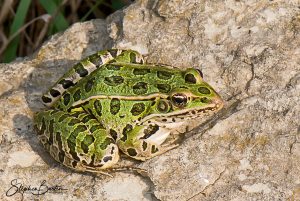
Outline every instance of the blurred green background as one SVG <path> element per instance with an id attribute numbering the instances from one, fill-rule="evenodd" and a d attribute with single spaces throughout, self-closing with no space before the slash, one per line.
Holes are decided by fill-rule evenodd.
<path id="1" fill-rule="evenodd" d="M 134 0 L 0 0 L 0 62 L 8 63 L 18 57 L 29 55 L 37 49 L 49 36 L 66 29 L 73 23 L 98 18 L 105 18 L 110 14 L 119 9 L 130 4 Z"/>

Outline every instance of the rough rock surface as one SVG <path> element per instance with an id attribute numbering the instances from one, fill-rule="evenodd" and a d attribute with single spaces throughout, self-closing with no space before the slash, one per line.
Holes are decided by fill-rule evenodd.
<path id="1" fill-rule="evenodd" d="M 9 64 L 0 64 L 0 158 L 0 200 L 19 200 L 23 197 L 21 191 L 10 197 L 6 196 L 16 189 L 10 182 L 15 179 L 25 187 L 38 187 L 44 179 L 48 186 L 60 185 L 68 190 L 58 193 L 48 192 L 41 196 L 33 195 L 27 190 L 23 195 L 24 200 L 210 200 L 300 200 L 300 8 L 299 0 L 272 1 L 244 0 L 240 1 L 178 0 L 167 1 L 137 0 L 133 5 L 112 15 L 104 21 L 98 20 L 75 24 L 63 33 L 54 36 L 33 55 Z M 114 47 L 134 49 L 148 55 L 148 61 L 154 63 L 163 63 L 184 68 L 192 66 L 202 70 L 205 80 L 213 86 L 225 100 L 225 107 L 218 114 L 187 134 L 186 139 L 180 147 L 143 163 L 138 163 L 139 167 L 147 169 L 148 173 L 146 177 L 131 173 L 114 173 L 114 178 L 78 173 L 63 167 L 57 163 L 46 153 L 37 139 L 32 127 L 32 114 L 42 107 L 39 97 L 61 75 L 74 63 L 97 50 L 108 49 Z"/>

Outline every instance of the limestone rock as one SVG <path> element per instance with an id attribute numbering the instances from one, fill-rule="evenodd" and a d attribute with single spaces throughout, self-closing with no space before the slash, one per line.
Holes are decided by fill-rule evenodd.
<path id="1" fill-rule="evenodd" d="M 39 186 L 44 179 L 49 186 L 60 185 L 67 189 L 61 193 L 46 193 L 41 200 L 244 200 L 300 200 L 300 34 L 300 4 L 298 0 L 276 1 L 220 1 L 174 0 L 170 1 L 138 0 L 130 6 L 113 14 L 105 20 L 95 20 L 88 22 L 75 24 L 66 31 L 52 37 L 32 56 L 7 64 L 0 64 L 0 156 L 3 160 L 0 164 L 0 200 L 17 200 L 23 196 L 19 193 L 7 198 L 5 194 L 11 186 L 11 181 L 16 179 L 25 186 Z M 129 173 L 114 173 L 114 178 L 78 173 L 61 166 L 48 155 L 38 141 L 32 126 L 32 114 L 42 108 L 39 97 L 69 68 L 82 58 L 98 50 L 111 48 L 113 47 L 133 49 L 148 55 L 148 62 L 166 64 L 184 68 L 193 67 L 202 70 L 205 80 L 217 90 L 225 101 L 224 109 L 188 133 L 186 138 L 180 147 L 145 162 L 136 164 L 148 171 L 147 177 Z M 23 194 L 24 200 L 40 198 L 27 192 Z"/>

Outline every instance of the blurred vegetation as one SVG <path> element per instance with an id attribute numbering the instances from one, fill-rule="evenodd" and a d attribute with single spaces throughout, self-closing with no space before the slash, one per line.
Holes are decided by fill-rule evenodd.
<path id="1" fill-rule="evenodd" d="M 64 30 L 74 23 L 80 21 L 84 21 L 97 18 L 104 18 L 113 12 L 133 2 L 130 0 L 0 0 L 0 62 L 9 62 L 20 56 L 25 56 L 30 54 L 34 51 L 51 35 Z"/>

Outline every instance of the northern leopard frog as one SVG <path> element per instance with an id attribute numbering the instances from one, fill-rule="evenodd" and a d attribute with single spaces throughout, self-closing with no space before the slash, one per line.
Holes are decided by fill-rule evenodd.
<path id="1" fill-rule="evenodd" d="M 72 68 L 42 97 L 42 101 L 49 108 L 36 114 L 34 119 L 40 141 L 55 160 L 71 168 L 82 171 L 101 172 L 110 168 L 119 161 L 119 151 L 135 159 L 143 161 L 163 153 L 177 146 L 177 142 L 181 133 L 179 128 L 187 126 L 190 119 L 201 117 L 203 113 L 219 110 L 223 105 L 222 100 L 212 87 L 203 81 L 201 72 L 192 68 L 182 70 L 167 66 L 146 64 L 142 56 L 137 51 L 112 49 L 98 52 L 81 61 Z"/>

